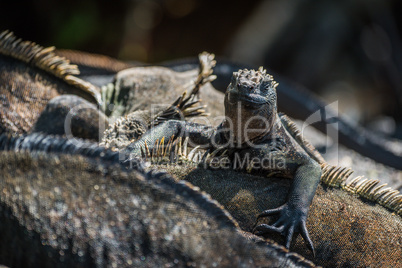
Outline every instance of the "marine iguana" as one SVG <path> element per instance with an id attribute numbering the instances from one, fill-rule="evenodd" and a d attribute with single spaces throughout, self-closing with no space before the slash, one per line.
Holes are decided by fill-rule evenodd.
<path id="1" fill-rule="evenodd" d="M 119 160 L 119 153 L 98 147 L 96 143 L 78 140 L 73 142 L 64 138 L 34 134 L 18 137 L 2 134 L 0 138 L 0 166 L 3 176 L 0 182 L 3 193 L 0 198 L 0 206 L 3 234 L 3 241 L 19 241 L 10 247 L 0 242 L 0 258 L 2 263 L 14 266 L 39 265 L 44 266 L 90 264 L 97 266 L 116 264 L 120 266 L 129 266 L 139 264 L 153 265 L 170 262 L 180 265 L 189 264 L 217 264 L 244 263 L 257 266 L 273 265 L 278 266 L 313 267 L 313 264 L 273 243 L 254 243 L 246 240 L 259 240 L 249 235 L 244 239 L 244 234 L 239 233 L 238 225 L 224 209 L 214 201 L 187 183 L 175 183 L 173 178 L 162 172 L 145 172 L 141 166 Z M 176 236 L 177 226 L 181 226 L 179 231 L 180 235 Z M 131 169 L 120 168 L 119 163 Z M 195 240 L 200 243 L 188 243 Z M 85 213 L 88 209 L 92 213 Z"/>
<path id="2" fill-rule="evenodd" d="M 315 256 L 307 250 L 302 240 L 299 236 L 290 249 L 324 267 L 365 267 L 398 266 L 402 259 L 402 239 L 400 235 L 402 231 L 402 194 L 376 179 L 368 179 L 361 176 L 352 177 L 353 170 L 321 163 L 323 170 L 320 183 L 310 209 L 307 224 L 311 238 L 316 247 L 316 252 Z M 286 202 L 286 198 L 292 181 L 274 176 L 269 178 L 236 172 L 232 170 L 219 168 L 219 164 L 225 164 L 229 163 L 226 155 L 219 155 L 219 152 L 205 153 L 195 148 L 188 152 L 188 137 L 182 143 L 178 137 L 179 141 L 175 148 L 168 146 L 164 148 L 160 146 L 152 153 L 144 147 L 143 149 L 148 168 L 165 170 L 179 180 L 184 180 L 190 182 L 209 194 L 227 209 L 238 222 L 242 230 L 251 232 L 255 223 L 255 217 L 264 209 L 277 207 Z M 287 120 L 287 125 L 298 139 L 303 139 L 301 134 L 291 122 Z M 282 243 L 283 238 L 271 233 L 268 237 Z M 264 219 L 260 219 L 261 223 L 272 223 Z"/>
<path id="3" fill-rule="evenodd" d="M 226 118 L 217 128 L 189 122 L 170 120 L 157 126 L 143 135 L 140 140 L 134 142 L 125 149 L 135 155 L 141 155 L 141 148 L 144 146 L 151 149 L 154 144 L 166 137 L 166 144 L 170 137 L 189 137 L 194 147 L 198 145 L 207 149 L 227 149 L 230 156 L 225 166 L 267 176 L 275 175 L 294 179 L 286 203 L 274 209 L 263 211 L 258 218 L 279 214 L 279 219 L 272 225 L 263 224 L 256 226 L 255 231 L 260 235 L 270 232 L 280 233 L 286 237 L 285 246 L 289 249 L 294 233 L 300 233 L 307 243 L 309 248 L 314 252 L 313 246 L 306 227 L 308 211 L 321 176 L 321 168 L 318 162 L 323 161 L 313 148 L 300 141 L 287 126 L 285 117 L 277 113 L 276 86 L 278 85 L 266 71 L 261 68 L 257 71 L 244 69 L 234 73 L 226 92 L 224 101 Z"/>
<path id="4" fill-rule="evenodd" d="M 200 87 L 216 78 L 212 75 L 212 69 L 215 64 L 214 55 L 206 53 L 200 53 L 200 68 L 184 73 L 176 73 L 163 68 L 156 68 L 136 70 L 129 69 L 121 74 L 129 73 L 134 82 L 130 84 L 131 91 L 122 85 L 104 86 L 102 90 L 98 87 L 77 77 L 80 72 L 77 66 L 72 64 L 66 59 L 55 54 L 54 47 L 44 48 L 32 42 L 20 40 L 10 31 L 0 32 L 0 128 L 0 133 L 11 132 L 22 134 L 26 133 L 39 132 L 55 135 L 69 135 L 99 141 L 104 131 L 113 120 L 110 116 L 123 116 L 138 110 L 138 105 L 142 102 L 142 110 L 151 109 L 151 102 L 147 102 L 144 93 L 150 98 L 151 94 L 145 93 L 147 87 L 156 90 L 160 88 L 159 97 L 167 99 L 149 116 L 146 112 L 131 114 L 131 118 L 151 123 L 169 118 L 175 118 L 180 119 L 204 114 L 202 108 L 194 98 Z M 144 86 L 140 83 L 133 84 L 139 76 L 149 82 Z M 65 124 L 66 118 L 70 120 L 70 133 L 66 133 Z M 185 99 L 182 94 L 187 90 L 190 96 Z M 133 90 L 141 93 L 139 97 Z"/>
<path id="5" fill-rule="evenodd" d="M 395 196 L 395 193 L 392 193 L 392 191 L 384 191 L 380 190 L 381 193 L 377 193 L 376 197 L 380 196 L 380 197 L 382 196 L 381 200 L 393 200 Z M 377 189 L 378 187 L 374 184 L 371 183 L 370 185 L 364 183 L 360 183 L 360 181 L 358 182 L 362 189 L 359 190 L 359 192 L 361 192 L 360 190 L 364 190 L 363 192 L 368 189 Z M 323 237 L 323 234 L 327 233 L 328 235 L 328 232 L 323 232 L 325 233 L 317 233 L 317 237 L 318 237 L 315 241 L 316 244 L 317 242 L 316 242 L 318 238 L 318 242 L 320 238 L 321 237 Z M 348 204 L 347 207 L 349 206 L 354 208 L 355 206 L 352 200 L 349 202 L 344 204 Z M 325 222 L 329 222 L 334 218 L 330 217 L 329 218 L 325 218 Z M 394 204 L 394 208 L 397 207 L 400 202 L 398 204 L 398 202 L 394 200 L 396 202 L 390 202 Z M 342 252 L 341 250 L 340 250 L 338 255 L 336 256 L 337 258 L 341 258 Z M 323 257 L 324 258 L 333 258 L 333 254 L 332 257 L 328 257 L 328 254 L 324 254 Z M 319 213 L 316 215 L 319 215 L 323 210 L 320 208 L 317 213 Z M 382 220 L 377 218 L 375 222 L 379 222 Z M 336 244 L 336 237 L 335 240 L 332 241 L 332 243 Z M 347 250 L 353 250 L 353 243 L 352 245 L 352 249 L 348 248 Z M 351 230 L 355 230 L 356 225 L 353 229 L 352 227 Z M 309 219 L 311 220 L 311 211 Z M 233 184 L 229 184 L 227 185 L 232 185 L 232 189 L 233 188 Z M 363 224 L 362 228 L 364 229 L 365 226 Z M 340 228 L 338 227 L 340 226 L 336 227 L 336 224 L 334 228 Z M 389 255 L 395 254 L 391 252 Z M 239 177 L 242 179 L 244 179 L 244 177 Z M 259 210 L 264 209 L 260 207 Z M 252 214 L 252 219 L 254 216 L 254 214 Z M 257 185 L 257 190 L 255 191 L 258 191 L 258 187 Z M 393 198 L 387 198 L 391 196 Z M 372 234 L 375 234 L 375 232 L 372 232 Z M 318 216 L 318 221 L 320 219 Z M 391 248 L 390 246 L 386 248 Z M 357 211 L 360 211 L 358 208 Z M 398 243 L 398 240 L 395 241 Z M 217 186 L 218 187 L 219 187 L 218 183 Z M 345 226 L 342 228 L 346 228 Z M 343 230 L 345 229 L 341 229 L 339 230 Z M 378 232 L 380 231 L 382 230 L 378 230 Z M 351 263 L 355 263 L 357 262 L 353 262 Z M 311 227 L 308 228 L 311 229 Z M 244 175 L 247 176 L 249 175 Z M 326 213 L 328 212 L 327 210 Z M 375 221 L 370 221 L 373 222 Z M 385 252 L 384 254 L 386 255 Z M 233 174 L 235 173 L 231 173 Z M 234 176 L 236 175 L 232 175 Z M 214 181 L 213 179 L 212 181 Z M 327 205 L 329 205 L 328 203 Z M 390 205 L 392 205 L 391 203 Z M 239 213 L 241 213 L 240 211 Z M 358 222 L 357 220 L 356 222 Z M 359 230 L 361 230 L 360 228 Z M 391 236 L 390 238 L 392 238 Z M 344 253 L 343 255 L 345 255 Z M 349 256 L 348 254 L 347 256 Z M 329 261 L 328 259 L 327 261 Z M 219 195 L 218 196 L 219 198 Z M 385 195 L 387 196 L 384 196 Z M 313 229 L 314 231 L 314 228 Z"/>
<path id="6" fill-rule="evenodd" d="M 2 239 L 0 245 L 0 263 L 13 267 L 136 267 L 173 266 L 184 267 L 204 265 L 210 267 L 214 266 L 281 267 L 315 267 L 312 263 L 274 243 L 267 243 L 249 235 L 245 237 L 239 230 L 236 222 L 218 203 L 188 183 L 176 183 L 171 176 L 163 172 L 147 172 L 136 170 L 126 170 L 105 160 L 62 153 L 41 153 L 32 148 L 22 152 L 0 152 L 1 191 L 0 200 L 0 231 Z M 31 140 L 31 144 L 39 144 L 42 142 Z"/>

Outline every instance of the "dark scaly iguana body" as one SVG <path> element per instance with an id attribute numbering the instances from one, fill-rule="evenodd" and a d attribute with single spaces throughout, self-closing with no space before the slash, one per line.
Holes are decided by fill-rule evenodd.
<path id="1" fill-rule="evenodd" d="M 226 168 L 232 168 L 245 170 L 266 176 L 274 175 L 294 178 L 286 203 L 274 209 L 265 211 L 258 216 L 263 217 L 279 213 L 279 219 L 272 225 L 263 224 L 256 227 L 256 231 L 260 234 L 273 231 L 283 234 L 286 238 L 286 247 L 289 248 L 294 233 L 300 233 L 307 243 L 310 249 L 314 250 L 306 228 L 306 223 L 308 211 L 321 175 L 321 168 L 317 161 L 313 159 L 314 155 L 310 155 L 307 148 L 295 138 L 283 124 L 281 116 L 277 114 L 275 89 L 277 84 L 262 68 L 257 71 L 240 70 L 234 74 L 225 95 L 225 109 L 226 119 L 216 128 L 181 121 L 169 121 L 156 127 L 146 134 L 139 140 L 128 146 L 127 150 L 139 155 L 141 146 L 150 147 L 163 137 L 189 136 L 194 144 L 199 144 L 208 149 L 224 148 L 228 150 L 229 158 Z"/>
<path id="2" fill-rule="evenodd" d="M 30 131 L 41 113 L 44 109 L 50 99 L 63 94 L 74 94 L 85 98 L 96 104 L 100 101 L 100 94 L 95 86 L 84 81 L 76 76 L 79 72 L 76 65 L 69 64 L 68 60 L 57 56 L 53 53 L 55 47 L 44 48 L 32 42 L 17 39 L 12 33 L 8 31 L 0 32 L 0 91 L 1 95 L 0 106 L 0 133 L 7 131 L 17 133 L 26 133 Z"/>
<path id="3" fill-rule="evenodd" d="M 398 267 L 402 261 L 402 196 L 398 192 L 380 185 L 379 180 L 369 180 L 359 177 L 352 180 L 348 179 L 352 172 L 346 169 L 327 167 L 324 171 L 309 211 L 307 226 L 311 238 L 315 246 L 315 257 L 306 247 L 301 237 L 297 237 L 290 249 L 313 261 L 318 265 L 325 267 Z M 185 180 L 207 192 L 216 200 L 225 207 L 238 222 L 242 230 L 251 232 L 255 224 L 255 217 L 264 209 L 277 207 L 285 202 L 292 181 L 276 177 L 269 178 L 241 173 L 235 171 L 212 168 L 207 169 L 199 168 L 199 164 L 188 161 L 182 161 L 181 165 L 163 164 L 156 164 L 164 161 L 160 160 L 155 162 L 150 168 L 164 169 L 179 180 Z M 282 244 L 283 238 L 271 233 L 268 237 Z M 273 223 L 264 219 L 259 222 Z"/>
<path id="4" fill-rule="evenodd" d="M 90 143 L 83 143 L 72 149 L 64 145 L 67 141 L 63 138 L 45 137 L 35 134 L 31 137 L 12 139 L 3 135 L 0 144 L 0 149 L 19 149 L 20 152 L 6 151 L 0 152 L 1 189 L 0 204 L 0 231 L 2 238 L 0 245 L 0 263 L 15 267 L 39 266 L 46 267 L 96 266 L 127 267 L 172 265 L 181 267 L 203 265 L 207 266 L 290 267 L 313 267 L 313 264 L 275 244 L 267 244 L 249 235 L 247 240 L 239 230 L 237 224 L 220 205 L 187 183 L 175 183 L 173 178 L 162 172 L 145 172 L 140 169 L 129 171 L 123 169 L 109 158 L 101 158 L 98 154 L 86 153 L 85 147 Z M 119 153 L 95 147 L 90 150 L 102 151 L 103 155 L 115 155 Z M 86 157 L 71 152 L 81 151 Z"/>
<path id="5" fill-rule="evenodd" d="M 398 266 L 402 260 L 402 196 L 399 192 L 387 187 L 378 180 L 364 178 L 360 176 L 352 178 L 352 169 L 331 166 L 324 163 L 321 180 L 309 211 L 307 226 L 316 249 L 315 257 L 306 249 L 305 244 L 299 236 L 290 249 L 324 267 L 391 267 Z M 278 207 L 285 202 L 292 181 L 276 177 L 266 178 L 219 168 L 211 164 L 219 162 L 210 159 L 215 153 L 209 154 L 199 163 L 202 153 L 194 149 L 189 153 L 184 150 L 187 146 L 185 141 L 182 146 L 174 147 L 174 157 L 160 147 L 147 161 L 153 163 L 150 168 L 163 169 L 179 180 L 186 180 L 206 191 L 216 200 L 225 207 L 238 222 L 241 228 L 246 231 L 252 231 L 255 224 L 255 219 L 262 209 Z M 302 140 L 300 133 L 296 130 L 294 125 L 288 124 L 289 130 Z M 270 238 L 282 243 L 283 238 L 270 233 Z M 177 162 L 173 164 L 168 164 L 173 160 Z M 220 163 L 228 163 L 221 160 Z"/>
<path id="6" fill-rule="evenodd" d="M 70 64 L 68 60 L 55 54 L 54 47 L 44 48 L 32 42 L 17 39 L 11 32 L 5 31 L 0 34 L 0 63 L 1 68 L 0 85 L 1 98 L 0 107 L 0 133 L 7 132 L 20 133 L 40 132 L 55 135 L 69 135 L 98 141 L 105 129 L 110 123 L 109 115 L 116 116 L 123 116 L 140 108 L 151 110 L 151 102 L 146 100 L 153 97 L 148 91 L 146 96 L 139 98 L 138 94 L 118 85 L 101 89 L 75 76 L 80 73 L 76 65 Z M 198 89 L 206 83 L 214 79 L 211 75 L 214 64 L 213 55 L 202 53 L 200 57 L 200 71 L 194 70 L 187 73 L 176 74 L 163 68 L 157 68 L 126 71 L 135 79 L 140 72 L 141 78 L 150 82 L 145 86 L 141 84 L 132 85 L 132 89 L 142 93 L 146 92 L 147 87 L 155 90 L 159 88 L 168 90 L 160 91 L 160 97 L 169 99 L 151 112 L 136 113 L 130 115 L 138 120 L 149 121 L 148 126 L 156 120 L 160 121 L 167 118 L 176 118 L 180 119 L 203 114 L 201 107 L 195 107 L 198 101 L 190 101 L 189 97 L 171 103 L 186 90 L 191 90 L 190 96 L 197 94 Z M 178 86 L 182 83 L 188 83 L 187 87 Z M 138 104 L 142 101 L 146 103 L 138 108 Z M 87 98 L 90 102 L 81 97 Z"/>

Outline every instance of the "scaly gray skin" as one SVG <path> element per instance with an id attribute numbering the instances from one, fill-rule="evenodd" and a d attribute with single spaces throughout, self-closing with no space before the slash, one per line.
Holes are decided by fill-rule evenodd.
<path id="1" fill-rule="evenodd" d="M 12 32 L 6 31 L 0 33 L 0 134 L 4 132 L 10 132 L 22 134 L 30 132 L 33 126 L 49 101 L 54 98 L 66 94 L 72 94 L 85 98 L 93 103 L 98 104 L 100 97 L 99 89 L 75 76 L 78 72 L 77 66 L 70 64 L 68 60 L 57 56 L 53 52 L 55 47 L 45 48 L 40 46 L 32 42 L 20 40 L 15 37 Z"/>
<path id="2" fill-rule="evenodd" d="M 324 267 L 389 267 L 398 266 L 402 259 L 401 237 L 402 225 L 402 195 L 398 192 L 375 179 L 368 179 L 361 176 L 351 177 L 352 169 L 328 165 L 303 137 L 295 125 L 284 116 L 282 116 L 284 126 L 303 146 L 308 153 L 322 165 L 323 173 L 309 212 L 307 223 L 312 240 L 315 245 L 317 254 L 314 256 L 306 247 L 302 237 L 297 238 L 290 249 Z M 215 152 L 205 154 L 195 149 L 188 152 L 185 140 L 183 144 L 164 148 L 159 147 L 151 156 L 147 153 L 146 162 L 151 164 L 149 168 L 164 169 L 179 180 L 183 179 L 190 182 L 209 194 L 227 209 L 238 222 L 242 230 L 252 232 L 256 215 L 265 208 L 275 208 L 286 202 L 286 198 L 292 181 L 276 177 L 266 178 L 220 168 L 214 163 L 228 163 L 226 154 L 221 155 Z M 269 238 L 281 243 L 284 239 L 275 234 L 270 234 Z M 261 219 L 260 223 L 271 223 L 266 219 Z"/>
<path id="3" fill-rule="evenodd" d="M 97 143 L 79 139 L 72 138 L 68 139 L 63 137 L 57 136 L 47 135 L 39 133 L 35 133 L 28 135 L 14 136 L 10 134 L 4 134 L 0 135 L 0 151 L 19 151 L 40 152 L 64 154 L 79 155 L 96 159 L 99 159 L 110 164 L 119 164 L 125 167 L 129 167 L 139 171 L 143 171 L 143 166 L 141 161 L 137 159 L 130 159 L 130 161 L 123 161 L 127 160 L 122 153 L 112 151 L 103 147 L 99 147 Z"/>
<path id="4" fill-rule="evenodd" d="M 106 117 L 104 113 L 99 110 L 97 106 L 76 95 L 62 95 L 52 98 L 47 104 L 44 109 L 40 114 L 29 133 L 43 133 L 49 135 L 56 135 L 72 137 L 77 137 L 85 139 L 98 141 L 102 138 L 104 130 L 109 124 L 109 118 Z"/>
<path id="5" fill-rule="evenodd" d="M 272 225 L 262 224 L 255 227 L 256 234 L 262 235 L 271 232 L 278 232 L 285 236 L 286 240 L 285 245 L 289 249 L 294 233 L 300 233 L 307 243 L 310 249 L 314 252 L 313 246 L 308 234 L 306 223 L 309 207 L 311 203 L 321 176 L 321 167 L 303 148 L 284 126 L 280 117 L 277 112 L 276 101 L 276 83 L 271 76 L 261 69 L 257 71 L 244 69 L 234 73 L 225 95 L 225 111 L 226 119 L 216 128 L 193 123 L 176 121 L 172 120 L 158 126 L 148 132 L 139 140 L 127 147 L 127 151 L 135 155 L 141 155 L 141 147 L 151 147 L 163 137 L 167 137 L 166 142 L 171 137 L 189 137 L 194 145 L 200 145 L 206 149 L 224 148 L 228 150 L 231 167 L 266 176 L 275 176 L 294 178 L 290 189 L 286 203 L 277 208 L 264 211 L 257 218 L 279 214 L 279 219 Z"/>
<path id="6" fill-rule="evenodd" d="M 44 48 L 32 42 L 19 39 L 10 31 L 2 31 L 0 37 L 0 134 L 11 132 L 21 134 L 39 132 L 54 135 L 66 135 L 99 141 L 110 122 L 114 121 L 107 117 L 112 111 L 114 115 L 122 116 L 138 110 L 138 104 L 144 110 L 151 110 L 153 96 L 146 89 L 159 91 L 159 97 L 166 100 L 150 116 L 151 112 L 134 114 L 138 120 L 151 122 L 165 120 L 169 118 L 180 118 L 203 115 L 202 107 L 196 107 L 198 102 L 191 98 L 179 99 L 186 89 L 191 97 L 197 94 L 200 87 L 213 80 L 212 69 L 215 63 L 213 54 L 204 53 L 200 54 L 199 70 L 195 69 L 187 73 L 176 73 L 165 68 L 152 68 L 132 69 L 122 72 L 116 80 L 117 85 L 107 86 L 102 89 L 77 77 L 80 72 L 76 65 L 70 64 L 69 60 L 58 56 L 54 53 L 55 47 Z M 128 88 L 123 85 L 128 81 L 132 82 Z M 69 128 L 65 129 L 65 121 L 70 122 Z M 126 78 L 123 83 L 118 79 L 122 76 Z M 181 84 L 188 84 L 184 88 Z M 135 90 L 141 92 L 136 94 Z M 180 112 L 180 116 L 175 115 Z"/>
<path id="7" fill-rule="evenodd" d="M 352 180 L 357 174 L 351 178 L 350 169 L 334 168 L 330 170 L 324 169 L 322 177 L 309 211 L 307 226 L 311 238 L 315 246 L 316 256 L 305 246 L 305 242 L 299 235 L 292 243 L 290 250 L 299 254 L 312 261 L 317 265 L 324 267 L 398 267 L 402 261 L 402 236 L 402 196 L 393 190 L 389 189 L 372 179 L 361 178 L 357 180 Z M 229 211 L 243 231 L 252 231 L 256 217 L 262 209 L 278 207 L 285 202 L 292 181 L 277 177 L 266 178 L 259 176 L 237 172 L 232 170 L 218 169 L 211 167 L 207 169 L 201 168 L 196 163 L 189 161 L 182 161 L 178 164 L 162 164 L 163 160 L 157 159 L 149 168 L 165 170 L 179 180 L 186 180 L 209 194 Z M 271 234 L 267 237 L 279 243 L 283 242 L 284 238 L 277 234 Z M 260 219 L 260 223 L 272 223 L 272 219 Z M 389 200 L 389 194 L 393 195 L 393 200 Z M 383 201 L 387 201 L 390 206 L 384 205 Z"/>
<path id="8" fill-rule="evenodd" d="M 117 153 L 99 148 L 84 149 L 87 143 L 82 143 L 78 146 L 66 145 L 66 140 L 53 137 L 29 137 L 14 139 L 3 135 L 0 140 L 0 150 L 8 149 L 12 151 L 0 151 L 1 194 L 0 199 L 0 231 L 2 238 L 0 245 L 0 263 L 15 267 L 39 266 L 44 267 L 89 267 L 126 267 L 174 265 L 179 267 L 199 265 L 211 266 L 284 267 L 315 267 L 312 263 L 274 243 L 266 243 L 249 234 L 245 235 L 239 231 L 237 224 L 219 204 L 187 183 L 178 183 L 166 173 L 160 172 L 122 169 L 113 159 Z"/>

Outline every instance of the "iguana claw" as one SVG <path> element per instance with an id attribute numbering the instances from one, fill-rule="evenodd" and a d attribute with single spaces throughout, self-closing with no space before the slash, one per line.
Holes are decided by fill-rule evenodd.
<path id="1" fill-rule="evenodd" d="M 277 208 L 263 211 L 258 217 L 257 221 L 261 218 L 273 215 L 280 214 L 279 218 L 276 222 L 271 225 L 265 224 L 261 224 L 253 228 L 253 233 L 260 236 L 267 234 L 265 233 L 274 232 L 279 233 L 284 236 L 286 240 L 285 247 L 289 249 L 294 233 L 298 234 L 299 232 L 307 243 L 308 247 L 312 252 L 315 257 L 315 252 L 313 244 L 309 236 L 306 226 L 306 220 L 307 216 L 304 212 L 299 209 L 295 208 L 291 208 L 286 204 Z"/>

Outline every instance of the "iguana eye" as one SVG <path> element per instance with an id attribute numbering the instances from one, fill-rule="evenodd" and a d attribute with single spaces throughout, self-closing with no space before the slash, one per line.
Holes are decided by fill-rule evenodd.
<path id="1" fill-rule="evenodd" d="M 261 87 L 264 91 L 268 91 L 270 88 L 270 83 L 263 83 L 261 86 Z"/>

